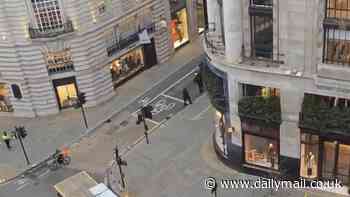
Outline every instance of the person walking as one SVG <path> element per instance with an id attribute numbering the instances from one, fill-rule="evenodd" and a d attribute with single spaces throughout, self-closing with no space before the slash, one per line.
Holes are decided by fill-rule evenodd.
<path id="1" fill-rule="evenodd" d="M 10 143 L 11 137 L 6 133 L 8 132 L 4 131 L 2 137 L 2 138 L 6 145 L 8 150 L 11 150 L 11 146 Z"/>
<path id="2" fill-rule="evenodd" d="M 187 88 L 183 88 L 183 98 L 184 106 L 186 106 L 189 104 L 187 103 L 192 104 L 192 100 L 188 91 Z"/>
<path id="3" fill-rule="evenodd" d="M 202 94 L 204 91 L 203 85 L 202 78 L 200 73 L 196 73 L 196 75 L 194 79 L 194 81 L 197 85 L 199 89 L 200 94 Z"/>

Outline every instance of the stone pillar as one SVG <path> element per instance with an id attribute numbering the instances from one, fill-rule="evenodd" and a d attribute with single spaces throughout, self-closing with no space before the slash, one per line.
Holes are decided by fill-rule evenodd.
<path id="1" fill-rule="evenodd" d="M 211 31 L 215 30 L 215 31 L 217 35 L 221 35 L 221 12 L 220 14 L 221 9 L 219 4 L 218 4 L 217 0 L 207 0 L 207 9 L 208 21 L 209 31 Z"/>
<path id="2" fill-rule="evenodd" d="M 230 123 L 229 123 L 232 129 L 228 131 L 233 131 L 231 132 L 227 132 L 226 134 L 227 151 L 228 157 L 236 161 L 233 163 L 239 164 L 241 163 L 242 143 L 242 137 L 241 124 L 240 119 L 238 115 L 238 104 L 240 97 L 240 92 L 239 83 L 236 79 L 234 75 L 228 74 L 228 80 L 227 78 L 228 88 L 228 92 L 230 119 Z"/>
<path id="3" fill-rule="evenodd" d="M 241 16 L 242 10 L 242 1 L 238 0 L 223 0 L 223 15 L 225 44 L 225 52 L 226 60 L 231 63 L 236 63 L 240 62 L 241 58 L 242 42 L 242 14 Z"/>
<path id="4" fill-rule="evenodd" d="M 280 160 L 281 172 L 288 174 L 293 177 L 299 177 L 300 150 L 300 130 L 298 126 L 299 116 L 301 109 L 303 98 L 303 92 L 299 90 L 295 89 L 281 89 L 281 105 L 282 119 L 282 123 L 280 127 Z"/>

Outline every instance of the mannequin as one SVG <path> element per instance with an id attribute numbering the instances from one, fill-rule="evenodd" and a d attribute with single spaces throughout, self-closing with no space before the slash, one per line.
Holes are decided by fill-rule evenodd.
<path id="1" fill-rule="evenodd" d="M 314 162 L 315 157 L 313 153 L 311 152 L 309 152 L 306 159 L 307 167 L 307 176 L 310 176 L 308 177 L 312 176 L 312 170 Z"/>

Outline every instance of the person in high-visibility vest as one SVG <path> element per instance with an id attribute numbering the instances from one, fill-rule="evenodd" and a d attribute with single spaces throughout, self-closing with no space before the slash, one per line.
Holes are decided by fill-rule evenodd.
<path id="1" fill-rule="evenodd" d="M 4 131 L 2 137 L 2 138 L 6 145 L 9 151 L 11 148 L 10 142 L 11 138 L 7 133 L 8 132 Z"/>

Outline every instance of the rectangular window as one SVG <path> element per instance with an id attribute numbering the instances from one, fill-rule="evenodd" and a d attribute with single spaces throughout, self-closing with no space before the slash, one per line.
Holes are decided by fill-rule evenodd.
<path id="1" fill-rule="evenodd" d="M 242 123 L 243 136 L 244 148 L 244 157 L 246 163 L 276 170 L 280 169 L 279 168 L 279 127 L 275 128 L 271 128 L 266 126 L 258 125 L 253 121 L 248 120 L 244 120 Z"/>
<path id="2" fill-rule="evenodd" d="M 39 29 L 43 31 L 62 27 L 63 23 L 62 25 L 61 11 L 58 6 L 58 0 L 32 0 L 32 5 L 34 13 L 34 16 L 36 16 L 36 22 Z"/>
<path id="3" fill-rule="evenodd" d="M 327 18 L 346 19 L 350 19 L 350 0 L 327 0 L 327 4 L 326 15 Z"/>
<path id="4" fill-rule="evenodd" d="M 318 177 L 318 165 L 319 145 L 319 137 L 315 135 L 303 133 L 301 135 L 301 145 L 300 174 L 303 177 L 313 179 Z"/>
<path id="5" fill-rule="evenodd" d="M 263 16 L 258 15 L 254 16 L 251 16 L 252 29 L 252 56 L 254 57 L 258 57 L 271 59 L 273 56 L 272 51 L 273 53 L 273 20 L 272 15 L 265 15 Z"/>
<path id="6" fill-rule="evenodd" d="M 325 63 L 336 64 L 350 64 L 350 32 L 345 30 L 336 29 L 332 29 L 328 28 L 330 29 L 325 29 L 325 43 L 324 57 L 324 61 Z"/>
<path id="7" fill-rule="evenodd" d="M 267 138 L 248 134 L 244 134 L 245 148 L 244 146 L 245 152 L 245 161 L 249 164 L 251 164 L 274 169 L 278 170 L 278 144 L 277 140 Z"/>
<path id="8" fill-rule="evenodd" d="M 269 7 L 273 5 L 273 0 L 252 0 L 250 1 L 251 5 L 256 6 L 267 6 Z"/>

